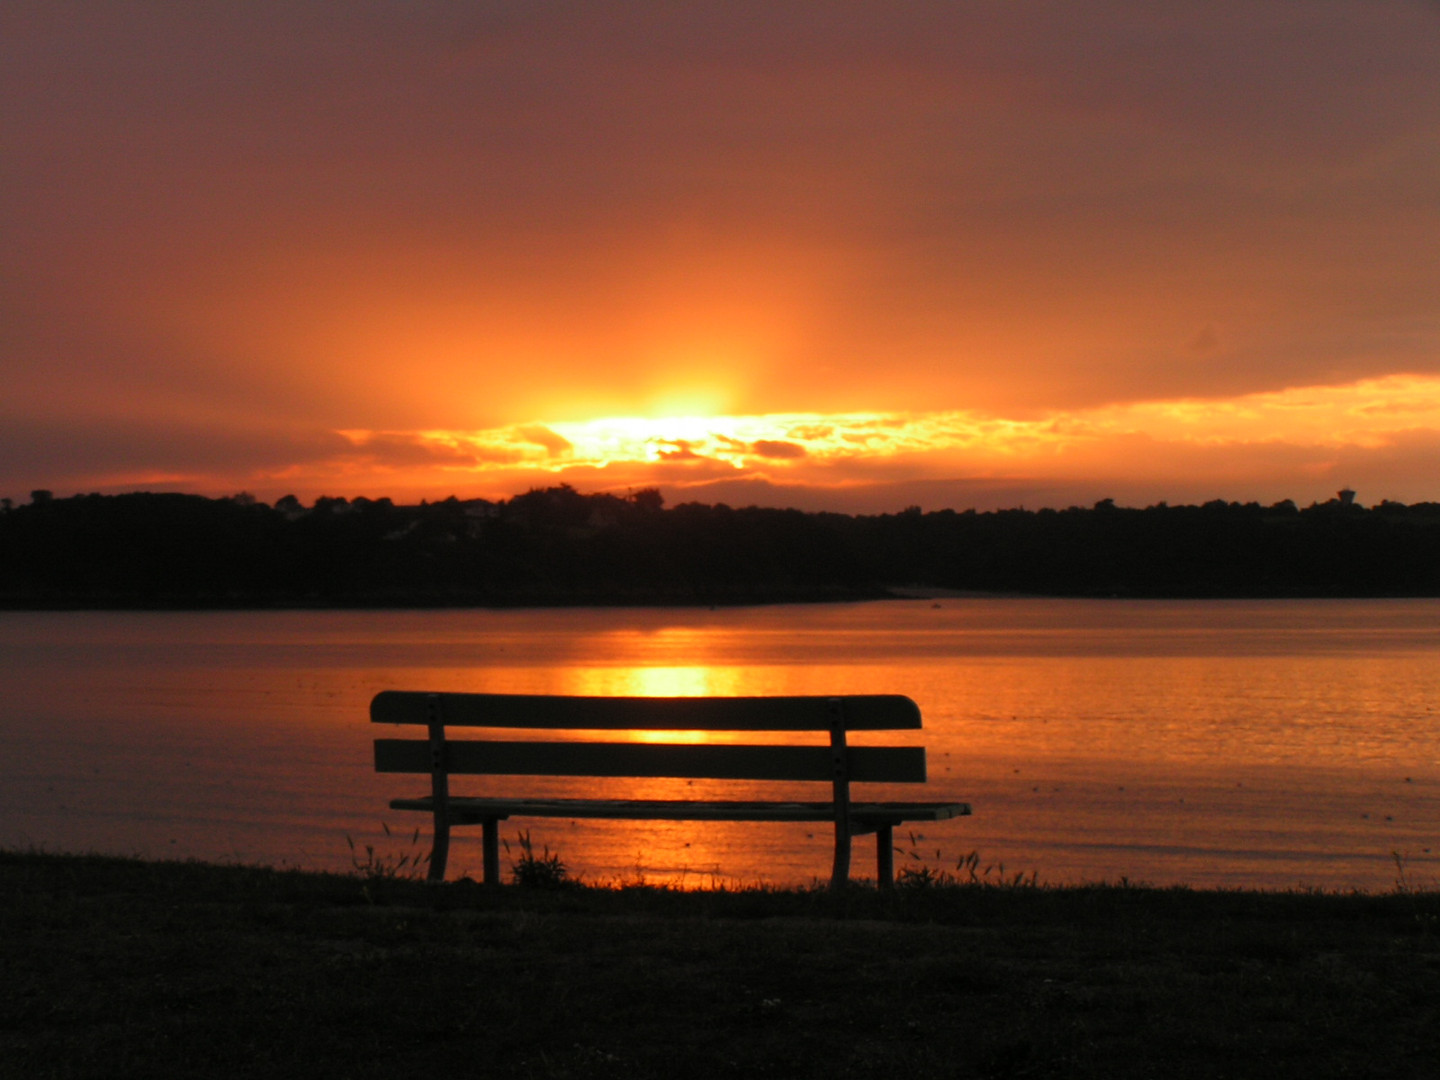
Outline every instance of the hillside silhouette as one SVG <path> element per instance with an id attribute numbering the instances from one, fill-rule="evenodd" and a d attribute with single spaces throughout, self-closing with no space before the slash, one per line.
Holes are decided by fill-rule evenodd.
<path id="1" fill-rule="evenodd" d="M 900 588 L 1120 597 L 1328 597 L 1440 595 L 1440 504 L 1359 506 L 1351 493 L 1301 509 L 1292 502 L 1122 508 L 1107 499 L 1088 509 L 904 512 L 865 516 L 689 503 L 666 508 L 658 491 L 585 495 L 561 485 L 499 501 L 450 499 L 407 507 L 383 498 L 319 498 L 308 508 L 290 495 L 271 506 L 245 495 L 214 499 L 196 495 L 147 493 L 58 497 L 39 490 L 26 505 L 0 504 L 0 605 L 11 607 L 482 606 L 572 604 L 725 604 L 878 597 Z"/>

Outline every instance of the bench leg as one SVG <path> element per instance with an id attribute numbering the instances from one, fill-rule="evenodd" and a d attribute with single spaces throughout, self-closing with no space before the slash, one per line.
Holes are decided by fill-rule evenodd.
<path id="1" fill-rule="evenodd" d="M 444 880 L 448 860 L 449 838 L 449 822 L 437 816 L 434 822 L 432 849 L 427 878 L 431 882 L 440 882 Z"/>
<path id="2" fill-rule="evenodd" d="M 483 880 L 486 885 L 500 885 L 499 836 L 499 819 L 487 818 L 483 820 Z"/>
<path id="3" fill-rule="evenodd" d="M 848 883 L 851 853 L 851 838 L 849 821 L 836 821 L 834 857 L 830 887 L 835 892 L 842 889 Z"/>
<path id="4" fill-rule="evenodd" d="M 880 889 L 892 889 L 894 885 L 894 865 L 893 826 L 889 824 L 879 824 L 876 829 L 877 843 L 877 884 Z"/>

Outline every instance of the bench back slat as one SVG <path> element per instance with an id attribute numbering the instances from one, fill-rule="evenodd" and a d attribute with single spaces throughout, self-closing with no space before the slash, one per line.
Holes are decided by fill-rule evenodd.
<path id="1" fill-rule="evenodd" d="M 566 742 L 445 741 L 446 769 L 450 774 L 761 780 L 832 781 L 833 755 L 827 746 L 800 746 Z M 918 747 L 848 747 L 846 751 L 850 781 L 922 783 L 926 780 L 925 750 Z M 430 743 L 420 740 L 376 739 L 375 768 L 380 773 L 430 773 Z"/>
<path id="2" fill-rule="evenodd" d="M 382 691 L 371 702 L 371 720 L 378 723 L 425 724 L 430 722 L 429 701 L 437 696 L 445 726 L 547 729 L 719 731 L 810 731 L 830 729 L 829 697 L 602 697 L 451 693 L 434 695 L 423 692 Z M 846 730 L 897 730 L 921 728 L 921 714 L 914 701 L 902 695 L 856 695 L 840 697 Z"/>

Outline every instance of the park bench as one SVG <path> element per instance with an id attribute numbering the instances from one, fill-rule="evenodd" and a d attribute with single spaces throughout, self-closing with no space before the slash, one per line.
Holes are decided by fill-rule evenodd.
<path id="1" fill-rule="evenodd" d="M 878 885 L 893 885 L 893 827 L 901 823 L 943 820 L 971 813 L 966 803 L 866 802 L 851 800 L 851 783 L 923 783 L 927 779 L 924 747 L 847 745 L 847 732 L 921 728 L 921 715 L 913 700 L 897 695 L 826 697 L 583 697 L 384 691 L 371 701 L 372 722 L 424 726 L 425 738 L 375 740 L 376 772 L 429 775 L 431 795 L 390 801 L 391 809 L 429 812 L 433 817 L 433 843 L 428 872 L 431 881 L 444 880 L 452 826 L 482 825 L 484 882 L 499 883 L 499 822 L 510 817 L 692 821 L 833 822 L 835 837 L 831 888 L 840 888 L 848 880 L 852 836 L 876 833 Z M 662 778 L 827 783 L 831 798 L 817 802 L 494 797 L 450 794 L 450 776 L 459 774 L 492 776 Z M 554 734 L 598 731 L 826 733 L 827 741 L 807 745 L 670 742 L 554 741 Z M 528 729 L 552 734 L 547 742 L 449 738 L 451 728 Z"/>

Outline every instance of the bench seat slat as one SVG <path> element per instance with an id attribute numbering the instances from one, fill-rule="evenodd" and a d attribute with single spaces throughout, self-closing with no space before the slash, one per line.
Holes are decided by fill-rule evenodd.
<path id="1" fill-rule="evenodd" d="M 458 824 L 476 824 L 488 818 L 529 817 L 695 821 L 762 821 L 785 822 L 834 821 L 834 804 L 826 802 L 546 799 L 518 799 L 451 797 L 448 806 L 453 821 Z M 967 803 L 886 803 L 851 803 L 851 820 L 859 824 L 897 824 L 909 821 L 940 821 L 971 814 Z M 391 800 L 390 808 L 400 810 L 433 811 L 433 801 L 426 797 Z"/>
<path id="2" fill-rule="evenodd" d="M 831 698 L 819 696 L 761 697 L 596 697 L 382 691 L 370 703 L 373 722 L 427 724 L 431 719 L 431 701 L 438 698 L 445 725 L 501 728 L 620 730 L 788 731 L 828 731 Z M 921 712 L 911 699 L 902 695 L 857 695 L 840 697 L 847 730 L 908 730 L 922 727 Z"/>
<path id="3" fill-rule="evenodd" d="M 448 774 L 815 781 L 832 781 L 834 764 L 829 746 L 736 745 L 446 740 L 446 770 Z M 926 781 L 925 750 L 918 747 L 851 747 L 846 751 L 850 780 L 866 782 L 922 783 Z M 375 768 L 380 773 L 429 773 L 431 769 L 430 746 L 427 741 L 375 739 Z"/>

